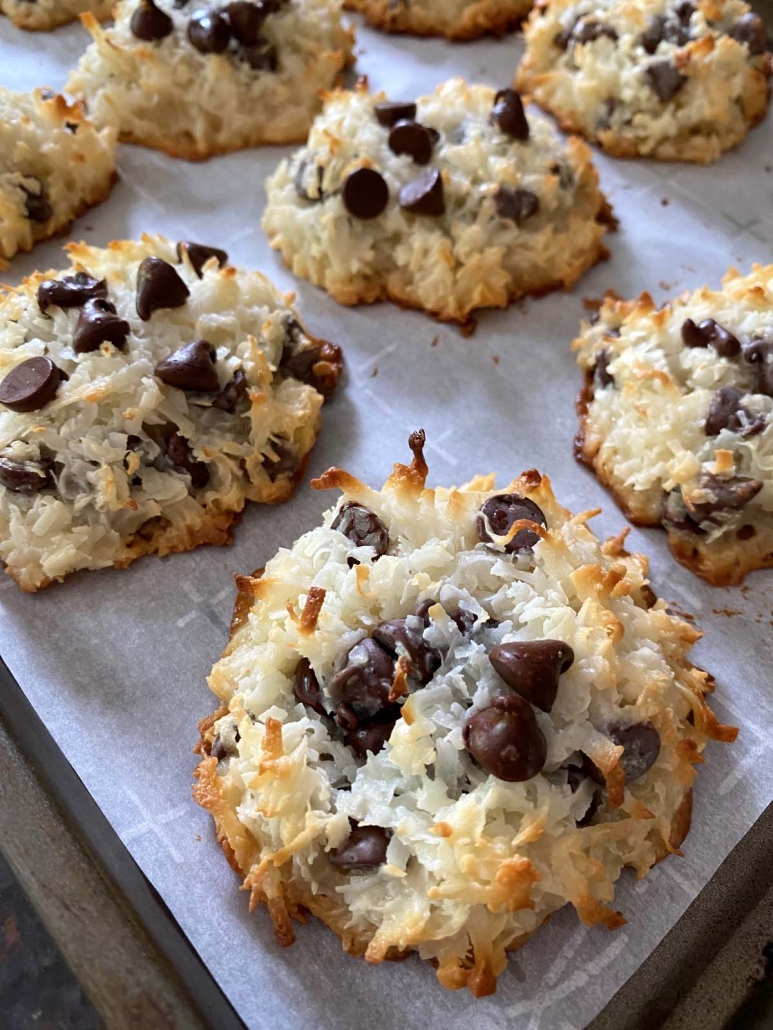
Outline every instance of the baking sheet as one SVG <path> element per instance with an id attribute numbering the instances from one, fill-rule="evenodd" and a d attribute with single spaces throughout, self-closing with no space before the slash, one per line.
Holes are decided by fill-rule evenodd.
<path id="1" fill-rule="evenodd" d="M 617 932 L 581 927 L 571 910 L 562 911 L 511 959 L 492 999 L 445 992 L 418 958 L 371 968 L 342 954 L 337 938 L 318 924 L 300 927 L 294 948 L 277 948 L 265 909 L 247 916 L 247 899 L 213 839 L 211 819 L 189 798 L 197 720 L 214 709 L 204 678 L 224 644 L 234 595 L 232 572 L 252 570 L 318 520 L 334 498 L 311 491 L 306 480 L 293 500 L 279 509 L 249 507 L 231 548 L 208 548 L 162 560 L 147 557 L 128 570 L 78 574 L 36 596 L 22 595 L 9 578 L 0 580 L 0 652 L 57 742 L 249 1027 L 295 1030 L 378 1026 L 380 1030 L 478 1028 L 578 1029 L 594 1017 L 668 931 L 773 796 L 773 701 L 770 697 L 772 573 L 754 573 L 742 589 L 709 588 L 670 559 L 662 532 L 632 530 L 632 545 L 651 554 L 654 589 L 694 615 L 705 634 L 694 658 L 718 677 L 713 705 L 720 719 L 742 727 L 735 746 L 710 744 L 697 784 L 695 812 L 683 859 L 670 858 L 639 883 L 624 873 L 616 900 L 629 922 Z M 312 331 L 343 346 L 348 374 L 328 407 L 308 478 L 334 463 L 379 486 L 395 460 L 406 460 L 409 431 L 425 428 L 431 484 L 461 483 L 476 473 L 498 470 L 501 484 L 532 465 L 549 474 L 559 499 L 574 510 L 603 506 L 596 533 L 615 533 L 625 522 L 607 494 L 573 459 L 574 397 L 581 380 L 568 346 L 578 327 L 584 297 L 598 297 L 609 287 L 628 297 L 646 288 L 658 299 L 707 282 L 716 285 L 727 266 L 769 260 L 773 233 L 773 152 L 769 120 L 740 148 L 709 169 L 597 158 L 602 184 L 622 224 L 610 242 L 612 258 L 589 273 L 570 296 L 558 294 L 483 315 L 473 338 L 391 305 L 347 310 L 283 269 L 259 230 L 264 178 L 289 149 L 267 147 L 192 166 L 137 147 L 119 150 L 120 181 L 109 201 L 77 222 L 72 235 L 97 245 L 148 231 L 225 246 L 232 261 L 263 270 L 284 289 L 296 289 L 301 313 Z M 358 25 L 358 70 L 396 98 L 411 99 L 454 74 L 500 87 L 509 83 L 523 47 L 518 37 L 460 45 L 380 36 Z M 48 34 L 23 34 L 0 20 L 0 83 L 16 88 L 62 85 L 87 41 L 79 25 Z M 59 267 L 62 241 L 53 241 L 18 259 L 3 279 L 13 283 L 35 268 Z"/>

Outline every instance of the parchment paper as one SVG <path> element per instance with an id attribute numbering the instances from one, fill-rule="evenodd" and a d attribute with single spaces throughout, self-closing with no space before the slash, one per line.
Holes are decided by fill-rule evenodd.
<path id="1" fill-rule="evenodd" d="M 293 949 L 278 949 L 264 909 L 248 917 L 247 900 L 214 840 L 210 818 L 189 798 L 197 720 L 214 708 L 204 679 L 224 644 L 234 593 L 232 573 L 253 571 L 317 520 L 334 497 L 311 492 L 306 481 L 291 502 L 280 508 L 249 507 L 232 548 L 206 548 L 166 559 L 145 558 L 129 570 L 82 573 L 35 596 L 22 595 L 9 579 L 0 580 L 0 652 L 58 743 L 245 1021 L 272 1030 L 378 1026 L 381 1030 L 479 1028 L 577 1028 L 594 1017 L 667 932 L 773 796 L 773 701 L 770 694 L 772 573 L 754 573 L 743 589 L 711 589 L 670 559 L 661 531 L 631 531 L 631 544 L 651 555 L 654 589 L 696 616 L 705 636 L 694 657 L 718 677 L 713 706 L 719 717 L 742 727 L 735 746 L 711 744 L 698 779 L 693 824 L 683 859 L 670 858 L 639 884 L 624 874 L 616 900 L 629 922 L 618 932 L 582 928 L 571 910 L 560 913 L 511 959 L 495 997 L 479 1000 L 441 990 L 431 969 L 416 959 L 371 968 L 342 954 L 337 938 L 319 925 L 301 926 Z M 598 297 L 610 286 L 626 297 L 647 288 L 657 299 L 707 282 L 716 285 L 727 266 L 769 260 L 773 227 L 773 152 L 769 120 L 742 147 L 709 169 L 597 158 L 603 185 L 621 221 L 610 259 L 586 276 L 571 295 L 556 294 L 482 317 L 473 338 L 392 306 L 346 309 L 284 270 L 260 231 L 264 178 L 288 150 L 267 147 L 192 166 L 138 147 L 121 148 L 121 180 L 109 201 L 77 222 L 72 235 L 97 245 L 148 231 L 225 246 L 233 261 L 263 270 L 283 288 L 297 290 L 299 307 L 311 330 L 343 345 L 348 373 L 326 416 L 308 478 L 334 463 L 379 486 L 396 460 L 407 459 L 407 434 L 418 426 L 427 430 L 430 482 L 449 485 L 495 469 L 503 482 L 532 465 L 551 475 L 558 498 L 575 510 L 604 506 L 595 532 L 616 532 L 625 522 L 608 495 L 573 459 L 574 397 L 581 380 L 568 346 L 579 325 L 582 297 Z M 500 86 L 509 84 L 523 48 L 519 37 L 458 45 L 383 36 L 359 27 L 358 70 L 396 98 L 412 99 L 454 74 Z M 16 88 L 62 85 L 87 41 L 79 25 L 49 34 L 24 34 L 0 21 L 0 82 Z M 5 281 L 62 263 L 61 242 L 52 242 L 15 261 Z"/>

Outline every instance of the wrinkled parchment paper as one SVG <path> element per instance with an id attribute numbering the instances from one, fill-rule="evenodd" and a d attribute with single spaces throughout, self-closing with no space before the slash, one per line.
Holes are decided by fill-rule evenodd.
<path id="1" fill-rule="evenodd" d="M 742 589 L 710 589 L 669 557 L 661 531 L 631 531 L 632 545 L 651 554 L 654 589 L 696 617 L 705 635 L 694 658 L 718 677 L 713 706 L 720 719 L 742 727 L 735 746 L 710 744 L 698 779 L 693 826 L 682 859 L 670 858 L 641 883 L 624 874 L 616 900 L 629 922 L 617 932 L 585 928 L 565 909 L 512 959 L 495 996 L 480 1000 L 439 988 L 432 970 L 415 958 L 374 968 L 343 955 L 337 938 L 318 924 L 300 928 L 294 947 L 277 948 L 265 909 L 248 916 L 247 899 L 214 840 L 210 818 L 190 798 L 197 721 L 215 706 L 204 679 L 224 644 L 234 595 L 232 573 L 252 571 L 315 523 L 335 498 L 309 490 L 307 479 L 291 502 L 280 508 L 250 507 L 230 548 L 207 548 L 162 560 L 146 557 L 129 570 L 82 573 L 35 596 L 22 595 L 8 577 L 0 580 L 0 653 L 74 767 L 249 1027 L 285 1030 L 378 1026 L 380 1030 L 490 1028 L 578 1028 L 593 1018 L 663 937 L 773 796 L 773 704 L 770 681 L 773 573 L 755 573 Z M 233 261 L 261 269 L 283 288 L 297 290 L 299 308 L 312 331 L 343 346 L 349 371 L 329 406 L 308 478 L 334 463 L 379 486 L 395 461 L 408 458 L 407 434 L 420 426 L 427 431 L 430 484 L 459 484 L 479 472 L 498 470 L 501 484 L 532 465 L 551 476 L 558 498 L 574 510 L 603 506 L 596 533 L 615 533 L 625 522 L 607 494 L 573 459 L 574 397 L 581 380 L 568 346 L 578 327 L 584 297 L 598 297 L 610 286 L 626 297 L 647 289 L 658 299 L 707 282 L 716 285 L 727 266 L 769 260 L 773 226 L 773 152 L 769 119 L 741 148 L 710 168 L 598 159 L 602 184 L 622 224 L 611 242 L 612 257 L 584 278 L 571 296 L 558 294 L 482 316 L 473 338 L 391 305 L 347 310 L 283 269 L 260 232 L 264 178 L 288 150 L 270 147 L 189 165 L 134 146 L 119 150 L 120 181 L 109 201 L 77 222 L 71 236 L 99 245 L 147 231 L 224 246 Z M 395 98 L 412 99 L 454 74 L 500 86 L 509 84 L 523 48 L 519 37 L 461 45 L 384 36 L 359 28 L 358 69 Z M 62 87 L 88 38 L 78 25 L 49 34 L 19 32 L 4 18 L 0 24 L 0 83 L 17 88 Z M 61 240 L 15 260 L 4 281 L 62 264 Z"/>

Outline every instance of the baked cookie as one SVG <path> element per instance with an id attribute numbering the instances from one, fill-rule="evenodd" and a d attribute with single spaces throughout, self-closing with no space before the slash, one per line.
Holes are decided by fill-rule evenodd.
<path id="1" fill-rule="evenodd" d="M 286 299 L 261 274 L 229 267 L 223 250 L 195 243 L 172 244 L 161 237 L 144 236 L 141 242 L 119 241 L 101 249 L 70 243 L 71 268 L 63 272 L 36 273 L 2 299 L 0 313 L 0 557 L 23 590 L 34 591 L 81 568 L 124 567 L 145 553 L 169 554 L 206 543 L 225 544 L 247 500 L 276 504 L 292 495 L 319 430 L 321 405 L 335 388 L 342 365 L 338 347 L 314 338 L 304 330 Z"/>
<path id="2" fill-rule="evenodd" d="M 88 121 L 80 104 L 68 104 L 65 98 L 48 89 L 37 89 L 30 94 L 13 91 L 0 87 L 0 270 L 8 269 L 8 260 L 19 251 L 30 251 L 34 244 L 66 230 L 74 219 L 107 197 L 115 179 L 115 131 L 110 128 L 97 129 Z"/>
<path id="3" fill-rule="evenodd" d="M 82 13 L 91 12 L 98 20 L 107 20 L 110 16 L 114 0 L 0 0 L 0 13 L 6 15 L 17 27 L 28 30 L 50 30 L 77 20 Z"/>
<path id="4" fill-rule="evenodd" d="M 518 87 L 555 116 L 563 128 L 581 133 L 614 156 L 651 158 L 709 163 L 744 139 L 749 129 L 763 119 L 768 102 L 771 61 L 764 22 L 741 0 L 589 0 L 539 0 L 525 28 L 526 52 L 516 77 Z"/>
<path id="5" fill-rule="evenodd" d="M 430 0 L 344 0 L 345 9 L 362 13 L 369 24 L 385 32 L 410 34 L 420 36 L 441 36 L 453 41 L 473 40 L 487 34 L 501 36 L 518 25 L 531 9 L 532 0 L 441 0 L 437 2 Z"/>
<path id="6" fill-rule="evenodd" d="M 160 149 L 173 157 L 195 160 L 264 143 L 302 142 L 320 105 L 319 90 L 333 86 L 352 57 L 353 34 L 341 25 L 340 0 L 235 0 L 229 3 L 200 0 L 194 5 L 148 0 L 120 0 L 112 28 L 102 29 L 92 15 L 81 18 L 94 40 L 68 81 L 68 91 L 87 100 L 90 114 L 98 123 L 115 125 L 122 140 Z"/>
<path id="7" fill-rule="evenodd" d="M 581 421 L 576 453 L 612 491 L 628 517 L 639 525 L 664 525 L 674 557 L 708 581 L 720 585 L 740 583 L 748 571 L 773 565 L 773 477 L 770 455 L 773 451 L 773 264 L 742 276 L 731 268 L 718 292 L 704 287 L 658 309 L 647 293 L 633 303 L 607 298 L 593 324 L 585 324 L 574 345 L 587 380 L 578 404 Z"/>
<path id="8" fill-rule="evenodd" d="M 390 102 L 383 93 L 370 95 L 365 87 L 328 94 L 322 114 L 314 122 L 307 145 L 279 167 L 267 183 L 268 202 L 262 223 L 270 242 L 293 272 L 325 288 L 339 303 L 354 304 L 389 299 L 451 321 L 465 323 L 476 307 L 503 307 L 520 296 L 569 286 L 606 253 L 602 240 L 612 217 L 585 144 L 574 138 L 566 146 L 545 120 L 527 118 L 517 92 L 472 85 L 454 78 L 414 103 Z"/>
<path id="9" fill-rule="evenodd" d="M 266 902 L 281 945 L 295 940 L 291 919 L 308 909 L 340 935 L 346 951 L 375 963 L 415 950 L 435 965 L 442 985 L 489 995 L 506 963 L 506 952 L 520 946 L 552 912 L 571 902 L 583 923 L 617 927 L 626 921 L 613 907 L 614 884 L 625 865 L 644 875 L 657 860 L 677 851 L 690 826 L 691 785 L 707 739 L 734 740 L 735 729 L 719 725 L 704 700 L 712 681 L 686 658 L 699 634 L 656 599 L 646 580 L 647 560 L 624 551 L 625 534 L 601 544 L 585 525 L 595 511 L 573 516 L 557 504 L 547 478 L 532 469 L 498 492 L 492 476 L 480 476 L 460 489 L 425 489 L 424 433 L 412 435 L 413 463 L 398 466 L 380 493 L 337 468 L 312 484 L 343 493 L 322 524 L 273 557 L 261 574 L 236 578 L 240 592 L 229 644 L 208 680 L 222 706 L 202 724 L 196 800 L 214 816 L 219 843 L 250 894 L 251 907 Z"/>

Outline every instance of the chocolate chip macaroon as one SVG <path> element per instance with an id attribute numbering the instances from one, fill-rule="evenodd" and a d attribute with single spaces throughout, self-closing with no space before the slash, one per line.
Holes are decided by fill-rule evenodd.
<path id="1" fill-rule="evenodd" d="M 532 0 L 344 0 L 345 9 L 362 13 L 370 24 L 383 31 L 393 33 L 406 33 L 417 36 L 441 36 L 453 41 L 473 40 L 487 34 L 501 36 L 518 25 L 531 9 Z"/>
<path id="2" fill-rule="evenodd" d="M 276 554 L 259 574 L 237 577 L 239 593 L 230 642 L 208 680 L 221 705 L 202 725 L 196 798 L 213 816 L 220 845 L 249 893 L 251 907 L 266 902 L 280 944 L 294 942 L 293 918 L 312 912 L 340 936 L 345 950 L 374 964 L 415 951 L 434 966 L 441 985 L 490 995 L 511 951 L 519 946 L 555 911 L 570 903 L 584 924 L 617 928 L 626 920 L 614 907 L 615 882 L 626 865 L 642 876 L 659 860 L 678 851 L 689 829 L 693 778 L 708 739 L 733 740 L 736 730 L 719 724 L 704 700 L 712 681 L 687 658 L 698 633 L 657 600 L 646 579 L 647 560 L 624 550 L 625 533 L 602 544 L 586 526 L 594 511 L 573 516 L 555 501 L 548 479 L 532 469 L 498 491 L 493 476 L 480 476 L 461 488 L 427 488 L 422 431 L 410 437 L 412 464 L 399 465 L 380 492 L 334 467 L 312 485 L 341 492 L 322 524 Z"/>
<path id="3" fill-rule="evenodd" d="M 587 380 L 578 402 L 581 423 L 576 453 L 612 491 L 628 517 L 639 525 L 664 525 L 672 552 L 680 562 L 714 585 L 739 584 L 750 570 L 773 566 L 773 292 L 773 266 L 755 266 L 748 276 L 731 269 L 717 292 L 704 287 L 658 309 L 647 293 L 631 303 L 609 298 L 573 344 Z"/>
<path id="4" fill-rule="evenodd" d="M 107 198 L 116 179 L 115 166 L 116 133 L 112 128 L 98 129 L 86 118 L 82 104 L 70 104 L 64 97 L 44 88 L 26 93 L 0 88 L 0 270 L 7 269 L 9 260 L 19 251 L 30 251 L 35 244 L 67 230 L 74 219 Z"/>
<path id="5" fill-rule="evenodd" d="M 157 148 L 174 157 L 194 160 L 265 143 L 302 142 L 320 105 L 319 91 L 333 86 L 352 57 L 353 34 L 342 26 L 340 0 L 182 0 L 121 0 L 113 26 L 104 30 L 91 15 L 82 19 L 93 40 L 66 85 L 71 94 L 86 99 L 91 115 L 100 124 L 115 125 L 122 140 Z"/>
<path id="6" fill-rule="evenodd" d="M 0 559 L 23 590 L 34 591 L 77 570 L 128 565 L 142 554 L 186 551 L 200 544 L 226 544 L 247 500 L 273 504 L 286 500 L 296 487 L 320 427 L 322 403 L 335 389 L 343 362 L 338 347 L 309 335 L 284 297 L 261 274 L 228 266 L 226 252 L 203 243 L 145 236 L 141 241 L 113 242 L 105 250 L 71 243 L 69 270 L 33 274 L 0 302 Z"/>
<path id="7" fill-rule="evenodd" d="M 710 163 L 743 140 L 750 128 L 762 120 L 768 106 L 771 54 L 763 19 L 741 0 L 538 0 L 525 28 L 526 52 L 516 76 L 517 86 L 555 116 L 562 128 L 580 133 L 612 155 Z"/>
<path id="8" fill-rule="evenodd" d="M 0 13 L 8 17 L 18 28 L 35 31 L 48 31 L 77 20 L 82 13 L 89 12 L 100 21 L 108 19 L 111 15 L 114 0 L 0 0 Z"/>
<path id="9" fill-rule="evenodd" d="M 482 307 L 503 307 L 520 296 L 568 287 L 607 252 L 602 239 L 612 220 L 587 148 L 577 138 L 565 143 L 544 120 L 528 117 L 516 91 L 496 90 L 454 79 L 439 86 L 433 94 L 413 100 L 368 93 L 366 86 L 328 94 L 323 112 L 315 121 L 306 146 L 282 164 L 267 182 L 268 202 L 262 223 L 272 246 L 279 250 L 293 272 L 321 286 L 343 305 L 388 299 L 407 307 L 422 309 L 440 319 L 469 325 L 471 312 Z"/>

